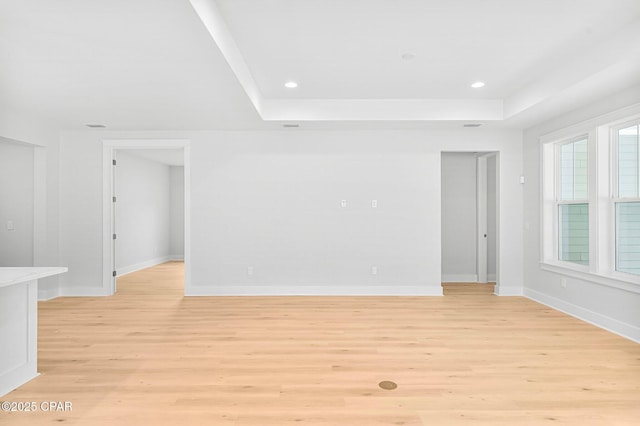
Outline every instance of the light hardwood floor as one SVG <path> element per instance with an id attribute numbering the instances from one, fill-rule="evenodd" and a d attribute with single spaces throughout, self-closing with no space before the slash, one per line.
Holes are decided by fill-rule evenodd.
<path id="1" fill-rule="evenodd" d="M 7 401 L 71 401 L 72 412 L 0 413 L 0 425 L 38 425 L 42 424 L 99 425 L 396 425 L 636 425 L 640 424 L 640 345 L 521 297 L 499 297 L 486 294 L 463 294 L 441 297 L 182 297 L 182 264 L 169 263 L 118 279 L 119 294 L 109 298 L 61 298 L 39 304 L 39 377 L 1 399 Z M 397 382 L 396 390 L 381 390 L 377 384 L 385 380 Z"/>
<path id="2" fill-rule="evenodd" d="M 458 296 L 459 295 L 493 295 L 495 290 L 495 283 L 457 283 L 454 282 L 450 283 L 442 283 L 443 290 L 443 294 L 447 296 L 452 295 Z"/>

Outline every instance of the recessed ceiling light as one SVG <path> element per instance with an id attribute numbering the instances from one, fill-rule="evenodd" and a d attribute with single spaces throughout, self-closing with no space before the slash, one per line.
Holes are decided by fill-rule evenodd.
<path id="1" fill-rule="evenodd" d="M 481 88 L 485 86 L 485 83 L 480 81 L 478 81 L 471 84 L 472 89 L 473 88 Z"/>
<path id="2" fill-rule="evenodd" d="M 298 87 L 298 83 L 294 81 L 289 81 L 284 84 L 284 85 L 286 88 L 290 88 L 291 89 L 296 88 Z"/>
<path id="3" fill-rule="evenodd" d="M 87 127 L 92 128 L 106 128 L 106 126 L 101 124 L 86 124 Z"/>
<path id="4" fill-rule="evenodd" d="M 410 60 L 414 59 L 416 56 L 416 54 L 411 52 L 407 52 L 401 55 L 401 57 L 402 59 L 407 61 Z"/>

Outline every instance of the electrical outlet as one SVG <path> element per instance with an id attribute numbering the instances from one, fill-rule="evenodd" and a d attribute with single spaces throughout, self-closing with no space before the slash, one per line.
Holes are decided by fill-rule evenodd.
<path id="1" fill-rule="evenodd" d="M 247 269 L 247 275 L 251 276 L 252 274 L 253 276 L 254 270 L 253 266 L 248 266 Z"/>
<path id="2" fill-rule="evenodd" d="M 562 288 L 566 288 L 567 286 L 567 282 L 565 278 L 561 278 L 560 280 L 560 284 Z"/>
<path id="3" fill-rule="evenodd" d="M 373 208 L 377 208 L 378 206 L 378 201 L 374 199 L 374 200 L 371 201 L 371 207 Z"/>
<path id="4" fill-rule="evenodd" d="M 371 274 L 373 275 L 377 275 L 378 271 L 378 270 L 377 266 L 372 266 L 371 269 Z"/>
<path id="5" fill-rule="evenodd" d="M 346 208 L 347 206 L 347 200 L 341 200 L 341 206 L 342 208 Z"/>

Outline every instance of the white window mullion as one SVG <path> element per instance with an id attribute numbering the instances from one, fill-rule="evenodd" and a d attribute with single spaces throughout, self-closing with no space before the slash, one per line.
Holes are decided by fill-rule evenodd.
<path id="1" fill-rule="evenodd" d="M 592 186 L 594 190 L 592 198 L 594 202 L 594 210 L 592 256 L 592 267 L 591 272 L 600 273 L 611 273 L 615 268 L 615 245 L 614 241 L 615 229 L 614 223 L 615 207 L 611 200 L 617 178 L 613 172 L 614 168 L 615 152 L 610 145 L 611 132 L 607 127 L 598 129 L 594 134 L 595 138 L 595 153 L 593 161 Z"/>
<path id="2" fill-rule="evenodd" d="M 603 147 L 597 133 L 596 130 L 589 132 L 588 141 L 588 173 L 587 171 L 589 190 L 589 271 L 595 273 L 605 266 L 601 262 L 601 257 L 606 248 L 601 247 L 600 220 L 601 213 L 607 215 L 601 211 L 603 203 L 606 210 L 607 204 L 607 198 L 601 203 L 600 193 L 601 189 L 598 185 L 601 180 L 607 181 L 610 179 L 600 179 L 603 172 L 607 172 L 607 170 L 602 170 L 599 163 L 608 163 L 609 149 L 606 136 L 604 139 L 605 143 Z M 609 196 L 608 191 L 605 190 L 605 197 Z"/>

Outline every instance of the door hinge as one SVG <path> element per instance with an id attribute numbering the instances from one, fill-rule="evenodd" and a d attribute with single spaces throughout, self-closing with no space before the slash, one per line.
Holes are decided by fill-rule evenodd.
<path id="1" fill-rule="evenodd" d="M 114 202 L 115 204 L 116 200 L 116 196 L 113 196 L 112 198 L 112 202 Z"/>
<path id="2" fill-rule="evenodd" d="M 113 240 L 117 239 L 116 238 L 116 234 L 114 232 L 113 236 Z"/>
<path id="3" fill-rule="evenodd" d="M 115 166 L 116 166 L 116 161 L 114 158 L 112 161 L 112 165 Z"/>
<path id="4" fill-rule="evenodd" d="M 112 276 L 115 277 L 116 277 L 116 274 L 117 276 L 115 269 L 112 273 Z"/>

